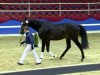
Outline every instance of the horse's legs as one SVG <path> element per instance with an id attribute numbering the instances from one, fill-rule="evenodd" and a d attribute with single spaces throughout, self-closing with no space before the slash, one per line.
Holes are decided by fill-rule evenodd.
<path id="1" fill-rule="evenodd" d="M 81 61 L 83 61 L 85 57 L 84 54 L 82 46 L 78 40 L 78 36 L 77 36 L 73 38 L 72 39 L 76 45 L 77 45 L 81 52 L 82 57 Z"/>
<path id="2" fill-rule="evenodd" d="M 67 45 L 66 49 L 62 54 L 60 57 L 61 60 L 62 58 L 62 56 L 63 58 L 66 53 L 71 47 L 71 39 L 66 38 L 66 45 Z"/>
<path id="3" fill-rule="evenodd" d="M 42 40 L 42 47 L 40 57 L 41 60 L 43 58 L 43 54 L 45 49 L 45 42 L 46 41 Z"/>
<path id="4" fill-rule="evenodd" d="M 58 56 L 54 54 L 50 51 L 49 46 L 50 48 L 50 40 L 46 41 L 46 49 L 49 54 L 53 57 L 57 57 Z"/>

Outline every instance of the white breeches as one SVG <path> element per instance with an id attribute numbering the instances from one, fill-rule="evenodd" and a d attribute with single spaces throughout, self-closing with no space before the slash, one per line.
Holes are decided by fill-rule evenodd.
<path id="1" fill-rule="evenodd" d="M 27 44 L 27 45 L 24 51 L 20 60 L 20 64 L 21 62 L 23 64 L 26 57 L 29 51 L 32 51 L 33 55 L 35 59 L 36 63 L 41 63 L 41 59 L 39 59 L 39 58 L 35 50 L 36 49 L 31 50 L 31 44 Z"/>

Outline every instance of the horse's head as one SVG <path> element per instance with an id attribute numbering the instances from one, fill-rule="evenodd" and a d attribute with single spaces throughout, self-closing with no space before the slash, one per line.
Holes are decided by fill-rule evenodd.
<path id="1" fill-rule="evenodd" d="M 22 22 L 21 25 L 20 34 L 24 34 L 24 27 L 26 26 L 31 27 L 37 31 L 38 31 L 38 30 L 41 26 L 41 24 L 39 20 L 35 19 L 29 19 L 25 18 Z"/>
<path id="2" fill-rule="evenodd" d="M 29 21 L 26 17 L 22 22 L 21 24 L 21 28 L 19 33 L 22 34 L 24 34 L 24 29 L 27 25 L 29 28 Z"/>

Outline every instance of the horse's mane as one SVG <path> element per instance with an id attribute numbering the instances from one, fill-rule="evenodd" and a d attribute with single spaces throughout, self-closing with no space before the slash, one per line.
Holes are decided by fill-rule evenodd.
<path id="1" fill-rule="evenodd" d="M 37 25 L 40 25 L 38 26 L 46 24 L 44 25 L 50 25 L 48 24 L 52 25 L 56 25 L 67 24 L 65 23 L 69 24 L 73 24 L 69 22 L 59 24 L 55 24 L 49 21 L 43 21 L 36 19 L 28 19 L 31 23 L 34 22 L 36 26 Z"/>

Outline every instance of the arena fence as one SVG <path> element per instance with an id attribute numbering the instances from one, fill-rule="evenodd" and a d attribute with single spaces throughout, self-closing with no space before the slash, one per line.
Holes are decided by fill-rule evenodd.
<path id="1" fill-rule="evenodd" d="M 29 17 L 32 15 L 30 14 L 31 12 L 42 12 L 43 11 L 43 12 L 50 12 L 53 11 L 53 12 L 59 12 L 59 16 L 61 16 L 62 15 L 62 12 L 66 11 L 65 12 L 68 12 L 71 11 L 71 12 L 75 12 L 75 11 L 80 12 L 81 11 L 81 12 L 84 12 L 84 11 L 88 13 L 89 16 L 92 11 L 100 11 L 100 8 L 99 8 L 100 2 L 95 2 L 95 3 L 0 3 L 0 5 L 20 5 L 23 6 L 24 5 L 26 6 L 26 9 L 24 10 L 23 8 L 21 10 L 7 10 L 8 9 L 0 10 L 0 12 L 27 12 Z M 83 6 L 84 9 L 79 9 L 79 7 L 75 7 L 75 10 L 74 7 L 73 7 L 73 9 L 63 9 L 63 5 L 67 6 L 66 5 L 72 5 L 72 6 L 75 6 L 75 5 L 85 5 Z M 34 7 L 32 10 L 31 7 L 32 5 L 43 5 L 41 6 L 40 9 L 35 9 Z M 42 8 L 42 6 L 47 5 L 47 6 L 49 5 L 49 6 L 51 5 L 52 6 L 51 9 L 45 9 L 43 10 L 43 9 L 41 9 Z M 55 9 L 55 6 L 54 7 L 52 5 L 55 5 L 58 6 L 57 9 Z M 9 6 L 8 7 L 9 8 Z M 36 6 L 35 7 L 36 7 Z M 54 9 L 53 9 L 54 8 Z"/>
<path id="2" fill-rule="evenodd" d="M 96 14 L 91 12 L 93 12 L 100 13 L 100 7 L 99 9 L 100 5 L 100 2 L 96 2 L 92 3 L 0 3 L 1 6 L 2 4 L 2 8 L 4 6 L 3 10 L 1 7 L 0 12 L 1 13 L 20 13 L 18 12 L 24 13 L 28 13 L 27 16 L 30 17 L 34 14 L 31 13 L 39 13 L 37 15 L 35 14 L 36 16 L 40 14 L 41 15 L 43 15 L 43 13 L 44 12 L 49 12 L 47 13 L 52 12 L 57 12 L 58 14 L 54 16 L 61 16 L 65 15 L 66 12 L 69 12 L 73 14 L 73 12 L 85 12 L 82 14 L 85 14 L 86 12 L 87 15 Z M 9 35 L 14 34 L 18 34 L 20 26 L 19 24 L 21 23 L 18 23 L 18 25 L 15 25 L 11 24 L 13 25 L 6 24 L 8 25 L 4 26 L 0 24 L 0 32 L 1 32 L 0 34 L 4 34 L 4 35 L 6 34 L 11 34 Z M 87 28 L 87 31 L 89 33 L 96 33 L 100 32 L 100 23 L 98 22 L 99 23 L 85 24 L 87 23 L 81 24 Z M 19 11 L 17 8 L 15 8 L 19 6 L 23 6 L 21 7 L 20 7 Z M 99 17 L 100 15 L 97 15 L 98 21 L 99 19 Z M 68 7 L 69 6 L 70 6 L 71 4 L 72 8 Z M 82 7 L 78 7 L 80 6 L 82 5 Z M 38 6 L 40 6 L 39 8 L 38 10 Z M 44 6 L 46 6 L 45 8 L 44 10 Z M 82 16 L 78 16 L 76 17 L 80 17 Z M 91 30 L 88 31 L 88 29 L 89 29 Z M 40 13 L 38 12 L 42 12 L 42 13 Z M 92 28 L 89 27 L 91 26 Z M 6 30 L 7 32 L 4 31 Z M 67 4 L 67 8 L 66 6 Z M 17 17 L 16 15 L 15 17 Z M 12 32 L 13 30 L 13 34 Z M 23 8 L 24 7 L 26 8 Z M 48 8 L 49 7 L 51 8 Z M 56 18 L 57 20 L 57 17 Z M 9 33 L 8 32 L 9 30 Z"/>

